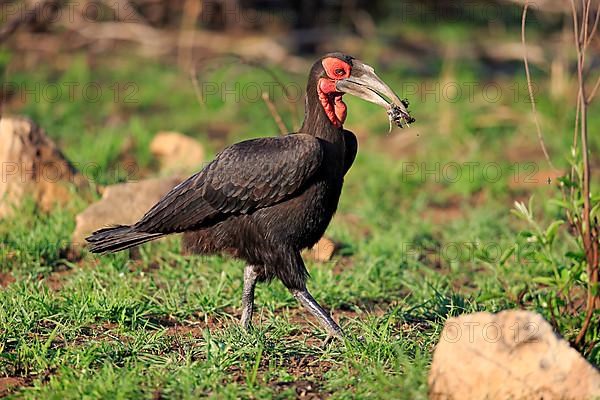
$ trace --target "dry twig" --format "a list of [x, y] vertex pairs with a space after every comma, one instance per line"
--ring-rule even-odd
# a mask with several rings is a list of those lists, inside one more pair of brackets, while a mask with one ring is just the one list
[[269, 97], [268, 92], [262, 92], [262, 98], [268, 108], [270, 113], [278, 127], [281, 135], [285, 135], [289, 132], [282, 119], [275, 106]]
[[[597, 30], [600, 12], [600, 3], [592, 24], [590, 22], [591, 0], [582, 0], [581, 20], [574, 0], [570, 0], [575, 45], [577, 56], [577, 80], [578, 84], [575, 125], [573, 137], [573, 149], [581, 146], [583, 170], [583, 176], [579, 177], [573, 167], [571, 173], [571, 179], [581, 179], [581, 193], [572, 187], [562, 189], [562, 197], [574, 204], [578, 204], [582, 199], [584, 207], [576, 206], [575, 210], [567, 209], [567, 218], [576, 235], [581, 239], [585, 253], [586, 264], [588, 279], [585, 317], [581, 328], [573, 344], [581, 348], [585, 347], [585, 337], [600, 302], [600, 295], [597, 290], [599, 284], [600, 232], [597, 221], [591, 221], [591, 191], [590, 187], [591, 173], [589, 156], [587, 114], [589, 103], [593, 99], [600, 84], [600, 77], [588, 97], [586, 94], [586, 77], [584, 72], [586, 51]], [[541, 128], [538, 119], [533, 94], [528, 62], [525, 36], [526, 16], [530, 1], [526, 0], [522, 14], [521, 37], [524, 50], [523, 56], [529, 93], [539, 141], [547, 161], [554, 168], [551, 163], [543, 140]]]
[[533, 93], [532, 83], [530, 74], [527, 50], [525, 35], [526, 17], [529, 4], [529, 0], [526, 0], [523, 11], [521, 26], [521, 39], [523, 47], [523, 58], [526, 74], [528, 91], [535, 123], [538, 139], [546, 160], [552, 169], [556, 170], [551, 160], [545, 145], [537, 113], [537, 110]]
[[598, 16], [590, 31], [589, 14], [592, 0], [583, 1], [582, 18], [579, 24], [577, 10], [574, 0], [571, 0], [575, 46], [577, 51], [577, 65], [579, 120], [580, 120], [579, 130], [581, 143], [583, 167], [582, 187], [583, 207], [581, 218], [577, 218], [578, 228], [583, 243], [587, 264], [588, 288], [585, 319], [582, 327], [575, 341], [576, 346], [580, 346], [584, 343], [584, 339], [596, 309], [596, 301], [599, 296], [596, 292], [599, 281], [599, 258], [600, 246], [598, 242], [598, 226], [591, 221], [591, 191], [590, 187], [591, 173], [589, 156], [587, 122], [587, 109], [589, 104], [585, 89], [585, 77], [584, 73], [586, 49], [596, 29]]

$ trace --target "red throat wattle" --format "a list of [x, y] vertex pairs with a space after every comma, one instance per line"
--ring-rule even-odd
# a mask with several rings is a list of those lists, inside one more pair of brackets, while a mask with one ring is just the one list
[[336, 80], [344, 79], [349, 77], [351, 73], [351, 66], [350, 64], [335, 57], [327, 57], [322, 60], [322, 65], [327, 76], [319, 79], [317, 86], [318, 97], [323, 108], [328, 118], [334, 126], [341, 128], [346, 118], [347, 112], [346, 106], [342, 99], [343, 93], [336, 90]]
[[347, 115], [347, 108], [342, 99], [343, 93], [337, 92], [335, 86], [335, 82], [325, 78], [320, 78], [317, 89], [319, 100], [328, 118], [335, 127], [342, 127]]

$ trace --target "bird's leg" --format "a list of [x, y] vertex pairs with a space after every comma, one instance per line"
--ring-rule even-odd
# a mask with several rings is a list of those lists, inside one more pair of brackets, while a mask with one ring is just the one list
[[331, 317], [329, 313], [320, 306], [306, 288], [302, 289], [292, 289], [291, 291], [295, 298], [314, 316], [318, 319], [322, 326], [324, 326], [330, 335], [341, 338], [343, 334], [342, 330], [336, 322]]
[[251, 326], [252, 317], [253, 313], [254, 301], [254, 297], [255, 287], [257, 282], [258, 274], [255, 269], [255, 267], [251, 265], [247, 265], [244, 270], [244, 281], [242, 297], [242, 312], [241, 323], [245, 330], [249, 330]]

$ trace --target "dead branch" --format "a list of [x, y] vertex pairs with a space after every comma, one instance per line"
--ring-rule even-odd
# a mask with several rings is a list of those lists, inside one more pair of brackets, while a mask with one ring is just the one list
[[[202, 1], [196, 0], [187, 0], [184, 4], [184, 12], [181, 21], [180, 33], [179, 35], [177, 53], [178, 63], [182, 68], [186, 68], [192, 65], [193, 51], [193, 47], [186, 47], [183, 43], [184, 38], [183, 33], [189, 30], [193, 36], [195, 33], [194, 27], [198, 18], [202, 11]], [[195, 42], [193, 38], [191, 42]]]
[[[580, 223], [580, 234], [583, 244], [587, 263], [586, 267], [588, 276], [588, 288], [584, 323], [575, 341], [576, 346], [582, 345], [596, 308], [596, 303], [599, 296], [595, 291], [599, 280], [599, 256], [598, 227], [596, 223], [592, 224], [590, 217], [591, 209], [591, 191], [590, 187], [591, 177], [591, 172], [589, 156], [587, 122], [587, 110], [589, 104], [585, 89], [585, 77], [584, 73], [586, 49], [589, 42], [588, 34], [590, 33], [589, 24], [589, 14], [591, 6], [591, 0], [583, 1], [582, 20], [578, 24], [578, 13], [574, 0], [571, 0], [573, 23], [574, 41], [577, 52], [577, 77], [578, 81], [579, 129], [583, 163], [582, 189], [583, 207]], [[596, 21], [591, 30], [592, 35], [595, 31]]]
[[[599, 87], [600, 87], [600, 75], [597, 79], [595, 84], [591, 92], [586, 101], [587, 101], [588, 104], [591, 103], [591, 102], [595, 96]], [[600, 11], [599, 10], [598, 15], [600, 15]]]
[[523, 49], [523, 59], [525, 67], [528, 91], [535, 123], [538, 139], [544, 155], [547, 162], [552, 169], [556, 170], [551, 160], [545, 145], [538, 117], [537, 112], [530, 73], [529, 66], [527, 49], [525, 37], [525, 31], [527, 11], [529, 4], [529, 0], [526, 0], [523, 10], [521, 26], [521, 37]]
[[[600, 302], [600, 295], [596, 293], [599, 282], [600, 237], [600, 231], [597, 220], [592, 222], [590, 217], [591, 209], [591, 172], [589, 156], [587, 114], [589, 103], [594, 98], [600, 79], [596, 83], [589, 96], [586, 96], [585, 61], [586, 51], [594, 36], [597, 29], [600, 11], [600, 3], [593, 22], [590, 22], [591, 0], [582, 0], [581, 20], [574, 0], [570, 0], [573, 29], [573, 38], [577, 55], [577, 74], [578, 90], [577, 94], [575, 128], [573, 136], [573, 149], [581, 145], [583, 170], [583, 174], [580, 178], [573, 167], [571, 174], [571, 179], [581, 179], [581, 194], [572, 187], [562, 189], [563, 199], [569, 199], [576, 204], [582, 196], [583, 207], [577, 206], [575, 210], [567, 210], [567, 218], [574, 232], [581, 240], [585, 254], [587, 275], [588, 275], [586, 309], [583, 324], [574, 342], [579, 348], [585, 347], [585, 337]], [[521, 38], [524, 51], [523, 58], [531, 103], [539, 141], [548, 163], [552, 166], [543, 140], [541, 128], [538, 119], [532, 89], [525, 36], [526, 16], [530, 1], [525, 0], [521, 24]]]
[[203, 99], [202, 92], [200, 88], [196, 74], [196, 71], [193, 67], [190, 71], [190, 78], [191, 78], [196, 97], [198, 101], [201, 106], [204, 106], [205, 103]]
[[262, 92], [262, 98], [268, 108], [270, 113], [278, 127], [281, 135], [285, 135], [289, 132], [276, 108], [274, 104], [269, 97], [268, 92]]

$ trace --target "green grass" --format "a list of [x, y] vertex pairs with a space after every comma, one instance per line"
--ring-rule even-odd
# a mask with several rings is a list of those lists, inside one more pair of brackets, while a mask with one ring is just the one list
[[[18, 377], [20, 385], [9, 394], [15, 398], [197, 398], [202, 395], [223, 398], [292, 398], [303, 393], [336, 398], [427, 398], [427, 367], [446, 318], [480, 310], [495, 311], [516, 307], [539, 311], [549, 320], [553, 314], [552, 287], [534, 282], [553, 273], [535, 254], [520, 231], [527, 227], [509, 213], [513, 201], [537, 193], [536, 213], [549, 222], [559, 211], [543, 200], [557, 192], [551, 185], [511, 185], [515, 167], [531, 161], [538, 170], [548, 170], [539, 153], [527, 102], [504, 99], [499, 104], [463, 98], [454, 103], [435, 102], [416, 94], [410, 101], [417, 122], [411, 130], [387, 134], [385, 111], [355, 99], [347, 99], [349, 116], [346, 127], [361, 134], [359, 155], [346, 180], [338, 213], [326, 234], [344, 244], [340, 252], [328, 263], [307, 262], [311, 277], [308, 285], [314, 296], [330, 309], [348, 334], [347, 341], [324, 344], [325, 336], [279, 282], [258, 286], [254, 332], [246, 333], [238, 327], [243, 263], [220, 257], [181, 257], [177, 238], [144, 246], [137, 261], [123, 254], [100, 257], [86, 254], [78, 261], [67, 261], [65, 251], [77, 214], [88, 202], [76, 195], [71, 206], [44, 215], [31, 201], [23, 204], [14, 217], [0, 224], [0, 273], [15, 280], [0, 290], [0, 377]], [[8, 110], [34, 117], [77, 165], [98, 165], [88, 177], [102, 185], [126, 180], [118, 168], [124, 150], [138, 161], [140, 177], [158, 174], [147, 145], [159, 130], [179, 130], [205, 143], [210, 154], [239, 139], [276, 134], [277, 129], [263, 101], [225, 102], [213, 97], [200, 106], [190, 81], [174, 67], [129, 56], [116, 62], [100, 61], [93, 69], [80, 57], [61, 68], [44, 67], [11, 75], [14, 82], [98, 82], [105, 88], [116, 82], [136, 84], [135, 103], [114, 102], [109, 95], [92, 105], [82, 97], [57, 102], [31, 101]], [[556, 164], [565, 166], [574, 111], [542, 95], [538, 106]], [[406, 174], [407, 163], [443, 166], [450, 162], [494, 163], [504, 174], [496, 181], [482, 179], [480, 168], [473, 179], [448, 180], [436, 175]], [[271, 77], [251, 69], [237, 68], [208, 75], [216, 82], [229, 79], [245, 84], [270, 81]], [[406, 81], [434, 84], [444, 77], [404, 75], [401, 64], [380, 69], [382, 77], [394, 88]], [[562, 335], [572, 339], [582, 319], [566, 312], [557, 316]], [[462, 82], [480, 79], [474, 65], [456, 65], [451, 80]], [[569, 261], [558, 256], [575, 247], [563, 230], [554, 251], [566, 267]], [[522, 76], [499, 77], [505, 91], [516, 82], [523, 87]], [[304, 78], [275, 70], [282, 80], [304, 86]], [[274, 98], [290, 127], [293, 119], [281, 96]], [[597, 105], [590, 112], [590, 131], [600, 128]], [[596, 365], [600, 364], [600, 344], [585, 354]], [[597, 154], [600, 137], [593, 135], [593, 151]], [[217, 139], [206, 133], [215, 130], [223, 131]], [[520, 183], [528, 171], [519, 170]]]

